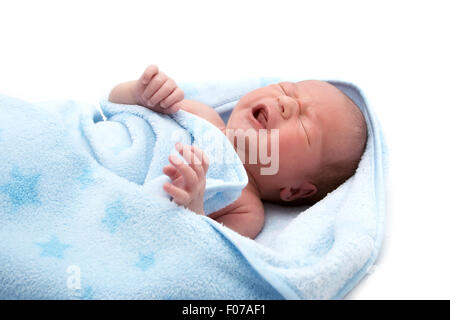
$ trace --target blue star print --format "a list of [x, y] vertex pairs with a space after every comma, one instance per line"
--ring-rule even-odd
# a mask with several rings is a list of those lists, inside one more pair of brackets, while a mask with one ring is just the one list
[[83, 189], [93, 182], [94, 180], [92, 176], [92, 172], [90, 168], [86, 167], [82, 169], [82, 171], [81, 175], [77, 177], [77, 179], [81, 184], [81, 186]]
[[12, 181], [6, 185], [0, 186], [0, 192], [8, 195], [11, 201], [15, 208], [27, 204], [40, 204], [39, 195], [37, 190], [37, 186], [40, 175], [36, 174], [27, 175], [20, 173], [17, 168], [13, 168], [11, 172]]
[[102, 223], [104, 223], [107, 227], [111, 233], [117, 232], [116, 231], [119, 225], [128, 219], [129, 217], [125, 211], [124, 207], [121, 201], [119, 200], [109, 205], [106, 209], [106, 216], [102, 219]]
[[87, 286], [87, 287], [83, 289], [83, 294], [82, 292], [81, 299], [84, 300], [93, 300], [93, 290], [91, 286]]
[[54, 235], [53, 235], [50, 241], [42, 243], [35, 243], [42, 248], [41, 256], [55, 257], [61, 260], [64, 256], [64, 251], [69, 248], [71, 247], [71, 245], [60, 242], [58, 238]]
[[154, 261], [153, 253], [151, 253], [147, 255], [140, 254], [140, 256], [139, 260], [136, 264], [136, 267], [140, 268], [143, 272], [144, 271], [148, 270], [151, 265], [153, 265]]

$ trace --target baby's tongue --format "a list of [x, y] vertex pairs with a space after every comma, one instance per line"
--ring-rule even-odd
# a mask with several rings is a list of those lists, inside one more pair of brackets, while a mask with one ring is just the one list
[[265, 118], [262, 112], [259, 112], [257, 118], [257, 119], [265, 128]]

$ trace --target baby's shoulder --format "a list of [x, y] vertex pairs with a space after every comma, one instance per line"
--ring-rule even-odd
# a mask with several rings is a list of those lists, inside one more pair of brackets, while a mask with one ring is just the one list
[[211, 214], [208, 216], [214, 219], [223, 215], [233, 213], [233, 214], [238, 213], [251, 213], [257, 215], [264, 215], [264, 208], [263, 204], [261, 200], [255, 192], [248, 186], [243, 189], [240, 197], [235, 201], [222, 209]]
[[257, 194], [253, 189], [248, 186], [244, 188], [240, 197], [240, 198], [237, 199], [240, 200], [242, 205], [246, 204], [252, 206], [258, 207], [263, 209], [263, 204], [261, 200]]
[[184, 99], [180, 103], [180, 108], [184, 110], [200, 117], [208, 121], [218, 128], [223, 132], [224, 128], [225, 128], [225, 124], [220, 116], [215, 109], [203, 103], [197, 101]]

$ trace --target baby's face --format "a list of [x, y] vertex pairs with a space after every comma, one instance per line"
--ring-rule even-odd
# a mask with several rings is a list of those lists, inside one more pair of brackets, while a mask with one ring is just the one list
[[345, 104], [352, 103], [343, 93], [333, 86], [323, 81], [309, 80], [298, 82], [283, 82], [271, 85], [249, 92], [238, 102], [231, 115], [227, 124], [227, 129], [253, 129], [257, 131], [261, 129], [267, 129], [269, 153], [273, 148], [270, 143], [271, 139], [271, 130], [278, 129], [279, 139], [279, 168], [277, 173], [273, 175], [262, 175], [260, 169], [270, 165], [262, 165], [259, 161], [255, 164], [244, 162], [244, 166], [255, 182], [263, 199], [277, 201], [281, 199], [286, 201], [295, 200], [291, 197], [308, 196], [315, 192], [314, 185], [308, 184], [311, 179], [328, 160], [346, 156], [341, 147], [345, 138], [345, 133], [352, 124], [350, 117], [343, 111]]

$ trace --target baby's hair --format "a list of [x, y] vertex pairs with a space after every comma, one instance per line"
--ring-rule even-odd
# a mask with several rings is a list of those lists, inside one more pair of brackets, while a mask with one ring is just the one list
[[351, 129], [349, 136], [347, 148], [344, 152], [350, 155], [350, 157], [343, 159], [334, 160], [324, 164], [316, 175], [311, 178], [313, 185], [314, 183], [318, 191], [312, 196], [285, 203], [291, 205], [312, 205], [324, 198], [329, 193], [338, 187], [355, 173], [365, 149], [367, 141], [367, 127], [365, 119], [362, 113], [355, 103], [346, 95], [341, 91], [350, 102], [347, 106], [349, 113], [352, 118], [354, 125]]

